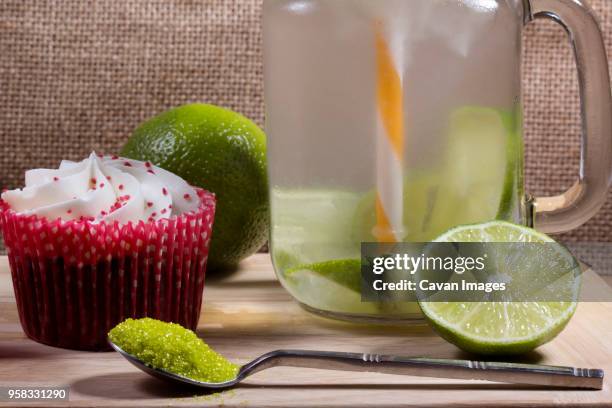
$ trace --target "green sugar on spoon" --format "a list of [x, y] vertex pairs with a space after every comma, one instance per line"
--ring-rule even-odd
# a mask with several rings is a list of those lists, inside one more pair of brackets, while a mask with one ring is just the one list
[[164, 322], [149, 318], [128, 319], [116, 326], [108, 334], [109, 340], [124, 351], [139, 359], [150, 367], [167, 371], [180, 376], [203, 382], [222, 383], [233, 379], [237, 376], [238, 366], [214, 351], [192, 331], [177, 324]]

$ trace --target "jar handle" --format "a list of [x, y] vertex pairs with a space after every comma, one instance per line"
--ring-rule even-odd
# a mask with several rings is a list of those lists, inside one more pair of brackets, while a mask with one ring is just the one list
[[596, 214], [605, 201], [608, 189], [612, 181], [612, 100], [607, 59], [603, 38], [596, 19], [591, 9], [581, 0], [527, 0], [527, 21], [539, 18], [549, 18], [562, 25], [568, 34], [574, 50], [578, 72], [581, 100], [581, 111], [582, 125], [580, 170], [578, 179], [573, 186], [561, 195], [550, 197], [540, 197], [532, 199], [531, 220], [539, 230], [555, 233], [569, 231], [583, 224]]

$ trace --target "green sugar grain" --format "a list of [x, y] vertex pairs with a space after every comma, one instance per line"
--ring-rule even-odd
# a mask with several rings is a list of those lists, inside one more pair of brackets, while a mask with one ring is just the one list
[[149, 318], [128, 319], [113, 328], [109, 333], [109, 339], [127, 353], [134, 355], [148, 365], [199, 381], [216, 383], [230, 380], [236, 377], [238, 367], [213, 350], [192, 331], [184, 328], [177, 324], [164, 322]]

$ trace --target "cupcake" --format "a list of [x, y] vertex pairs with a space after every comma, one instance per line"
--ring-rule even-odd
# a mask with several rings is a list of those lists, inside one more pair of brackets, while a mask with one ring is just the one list
[[150, 317], [195, 329], [199, 318], [207, 259], [215, 208], [215, 196], [209, 192], [192, 187], [181, 178], [150, 163], [121, 158], [93, 154], [81, 162], [62, 161], [58, 169], [34, 169], [26, 172], [26, 188], [3, 192], [0, 201], [0, 227], [8, 253], [20, 321], [27, 336], [36, 341], [53, 346], [87, 350], [108, 350], [106, 335], [110, 329], [127, 318]]

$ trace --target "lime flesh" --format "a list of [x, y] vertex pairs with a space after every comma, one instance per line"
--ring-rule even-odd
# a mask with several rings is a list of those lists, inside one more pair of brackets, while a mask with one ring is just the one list
[[[463, 350], [477, 354], [506, 355], [525, 353], [553, 339], [566, 326], [576, 309], [580, 283], [579, 267], [578, 263], [566, 249], [547, 236], [529, 228], [501, 221], [493, 221], [484, 224], [458, 227], [447, 232], [435, 240], [435, 242], [523, 242], [546, 243], [547, 250], [525, 256], [515, 256], [509, 253], [494, 253], [489, 255], [496, 257], [488, 265], [499, 265], [484, 273], [491, 275], [504, 273], [512, 278], [504, 301], [478, 302], [455, 302], [431, 301], [431, 297], [426, 301], [419, 300], [419, 306], [433, 328], [443, 337]], [[517, 293], [522, 290], [528, 292], [537, 299], [538, 291], [564, 291], [563, 299], [574, 299], [570, 301], [511, 301], [512, 293]], [[555, 283], [551, 286], [534, 289], [533, 281], [524, 278], [546, 273], [547, 281]]]

